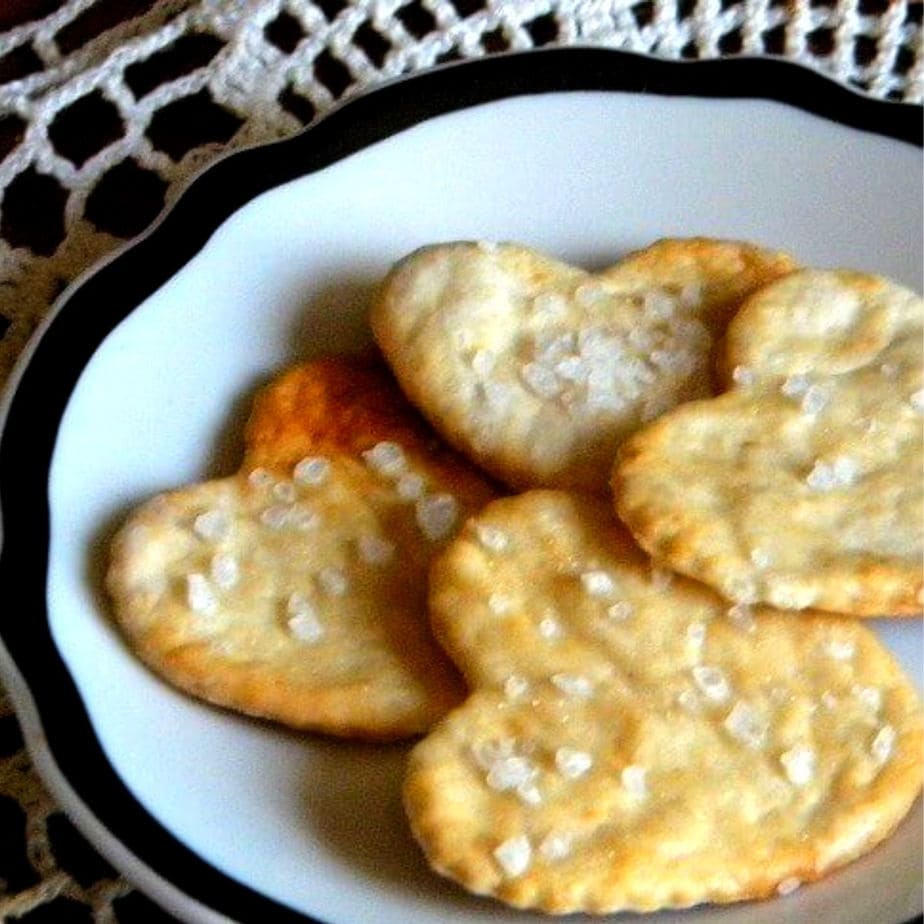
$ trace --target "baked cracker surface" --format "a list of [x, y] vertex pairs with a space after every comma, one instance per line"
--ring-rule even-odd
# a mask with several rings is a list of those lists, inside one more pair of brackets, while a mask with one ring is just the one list
[[494, 495], [489, 485], [465, 463], [437, 443], [384, 370], [364, 361], [328, 358], [289, 369], [259, 394], [247, 429], [244, 465], [236, 475], [163, 493], [134, 511], [114, 541], [107, 583], [117, 619], [135, 653], [174, 685], [210, 702], [292, 726], [336, 735], [385, 740], [421, 733], [465, 695], [462, 679], [431, 636], [426, 614], [426, 576], [431, 556], [456, 530], [466, 515]]
[[424, 247], [400, 261], [383, 282], [370, 313], [373, 332], [405, 393], [449, 442], [495, 476], [518, 489], [539, 486], [574, 487], [604, 494], [617, 445], [639, 426], [684, 401], [713, 393], [714, 348], [736, 306], [754, 289], [796, 268], [790, 256], [743, 243], [696, 238], [660, 241], [596, 275], [519, 245], [458, 242]]
[[534, 491], [493, 502], [471, 521], [432, 565], [430, 605], [435, 631], [473, 689], [466, 703], [446, 716], [412, 752], [403, 795], [412, 830], [433, 869], [473, 891], [519, 907], [555, 913], [637, 911], [774, 897], [815, 879], [869, 851], [900, 823], [921, 787], [922, 715], [915, 690], [878, 639], [858, 621], [814, 613], [797, 620], [770, 608], [732, 606], [699, 583], [655, 569], [603, 501], [558, 491]]
[[630, 438], [622, 447], [612, 480], [618, 512], [645, 550], [674, 569], [709, 583], [729, 599], [745, 603], [759, 601], [790, 609], [811, 607], [859, 616], [908, 615], [920, 612], [922, 583], [922, 409], [922, 329], [924, 301], [913, 292], [879, 277], [848, 271], [804, 271], [778, 281], [749, 298], [728, 328], [723, 366], [729, 390], [718, 397], [680, 407]]

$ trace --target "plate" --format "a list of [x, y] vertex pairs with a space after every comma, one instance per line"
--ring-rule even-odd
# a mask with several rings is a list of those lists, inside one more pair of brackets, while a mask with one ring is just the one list
[[[296, 359], [360, 346], [368, 340], [364, 317], [370, 288], [394, 259], [426, 241], [476, 238], [517, 240], [592, 268], [661, 236], [697, 234], [743, 238], [791, 250], [811, 266], [844, 265], [884, 273], [920, 290], [922, 230], [921, 118], [918, 109], [872, 101], [795, 66], [760, 59], [678, 64], [603, 50], [559, 49], [458, 64], [389, 85], [347, 104], [295, 139], [228, 156], [201, 174], [151, 232], [67, 290], [18, 368], [6, 400], [0, 460], [3, 541], [0, 574], [9, 601], [0, 618], [3, 668], [39, 771], [84, 832], [113, 863], [172, 913], [188, 921], [401, 923], [540, 920], [467, 895], [428, 871], [406, 830], [397, 796], [405, 748], [350, 745], [295, 734], [219, 711], [177, 693], [154, 677], [128, 652], [110, 621], [100, 587], [107, 541], [130, 507], [158, 490], [235, 470], [243, 418], [256, 386]], [[921, 910], [922, 820], [920, 802], [897, 834], [868, 858], [783, 900], [651, 915], [655, 922], [901, 922]], [[921, 625], [875, 626], [921, 685]]]

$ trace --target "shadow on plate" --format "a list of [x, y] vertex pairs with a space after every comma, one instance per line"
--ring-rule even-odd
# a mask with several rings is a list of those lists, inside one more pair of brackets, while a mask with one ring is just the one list
[[410, 744], [382, 746], [330, 741], [317, 737], [312, 741], [311, 758], [305, 773], [303, 796], [304, 819], [314, 839], [355, 871], [357, 875], [400, 900], [434, 903], [445, 909], [454, 906], [499, 911], [501, 906], [468, 894], [430, 870], [410, 832], [401, 802], [401, 785]]

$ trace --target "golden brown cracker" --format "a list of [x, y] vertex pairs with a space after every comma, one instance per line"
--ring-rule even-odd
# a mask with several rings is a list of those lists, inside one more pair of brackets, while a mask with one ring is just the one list
[[678, 403], [713, 393], [714, 346], [735, 306], [755, 288], [796, 268], [790, 256], [746, 244], [698, 238], [660, 242], [595, 275], [516, 244], [451, 243], [422, 248], [400, 261], [385, 280], [371, 310], [372, 331], [407, 395], [446, 439], [489, 472], [514, 487], [559, 486], [603, 492], [617, 446], [628, 434]]
[[924, 302], [912, 292], [879, 277], [844, 271], [808, 271], [787, 277], [751, 296], [729, 327], [724, 365], [731, 389], [719, 397], [678, 408], [625, 442], [612, 478], [618, 512], [644, 548], [676, 570], [707, 582], [733, 601], [766, 602], [789, 610], [811, 607], [861, 616], [913, 614], [920, 611], [922, 582], [922, 329]]
[[299, 728], [371, 739], [391, 739], [421, 733], [463, 696], [465, 686], [432, 637], [426, 618], [426, 575], [431, 557], [468, 515], [494, 494], [485, 481], [449, 452], [435, 448], [432, 438], [383, 371], [338, 358], [305, 364], [287, 372], [260, 394], [247, 429], [245, 463], [239, 474], [170, 492], [149, 501], [131, 516], [114, 542], [108, 584], [117, 618], [135, 652], [173, 684], [210, 702]]
[[403, 795], [412, 830], [432, 867], [476, 893], [551, 913], [639, 911], [771, 897], [818, 878], [872, 849], [900, 823], [921, 787], [922, 715], [916, 691], [878, 639], [857, 621], [813, 613], [796, 620], [771, 608], [731, 606], [702, 584], [655, 569], [603, 502], [559, 491], [536, 491], [493, 502], [475, 516], [432, 566], [430, 602], [435, 631], [473, 688], [468, 701], [438, 724], [412, 752]]

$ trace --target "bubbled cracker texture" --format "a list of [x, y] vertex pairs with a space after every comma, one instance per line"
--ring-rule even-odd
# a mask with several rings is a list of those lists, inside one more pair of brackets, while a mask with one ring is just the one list
[[[412, 830], [433, 869], [471, 890], [519, 907], [556, 913], [642, 911], [707, 902], [725, 903], [785, 894], [866, 853], [895, 829], [921, 787], [922, 714], [916, 691], [884, 647], [859, 621], [810, 612], [799, 619], [766, 607], [754, 607], [747, 617], [699, 583], [655, 569], [603, 502], [559, 491], [535, 491], [492, 502], [468, 524], [433, 564], [430, 601], [434, 629], [473, 691], [464, 705], [447, 715], [412, 752], [403, 795]], [[488, 603], [493, 593], [503, 593], [512, 604], [500, 614]], [[560, 629], [553, 637], [542, 631], [542, 621], [553, 617]]]
[[[437, 444], [382, 370], [366, 362], [330, 358], [299, 366], [283, 374], [260, 393], [247, 428], [244, 464], [239, 474], [159, 495], [131, 515], [114, 542], [108, 585], [116, 616], [132, 648], [152, 668], [180, 688], [210, 702], [294, 727], [342, 736], [386, 740], [422, 733], [464, 696], [461, 680], [432, 637], [426, 614], [426, 577], [432, 553], [457, 531], [464, 517], [494, 495], [490, 487], [461, 461]], [[397, 486], [411, 474], [419, 480], [419, 492], [407, 497]]]
[[922, 580], [922, 333], [924, 302], [914, 293], [879, 277], [844, 271], [808, 271], [787, 277], [748, 300], [729, 328], [723, 365], [730, 390], [716, 398], [680, 407], [631, 438], [623, 447], [612, 477], [617, 511], [646, 551], [678, 570], [710, 584], [730, 600], [746, 604], [758, 601], [796, 610], [812, 607], [859, 616], [910, 615], [920, 612]]
[[463, 242], [424, 247], [399, 261], [382, 284], [371, 311], [373, 333], [404, 391], [445, 439], [496, 477], [518, 489], [534, 486], [571, 487], [603, 494], [618, 445], [639, 427], [680, 403], [712, 394], [716, 346], [738, 303], [758, 287], [796, 269], [790, 256], [741, 243], [692, 238], [661, 241], [594, 275], [519, 245]]

